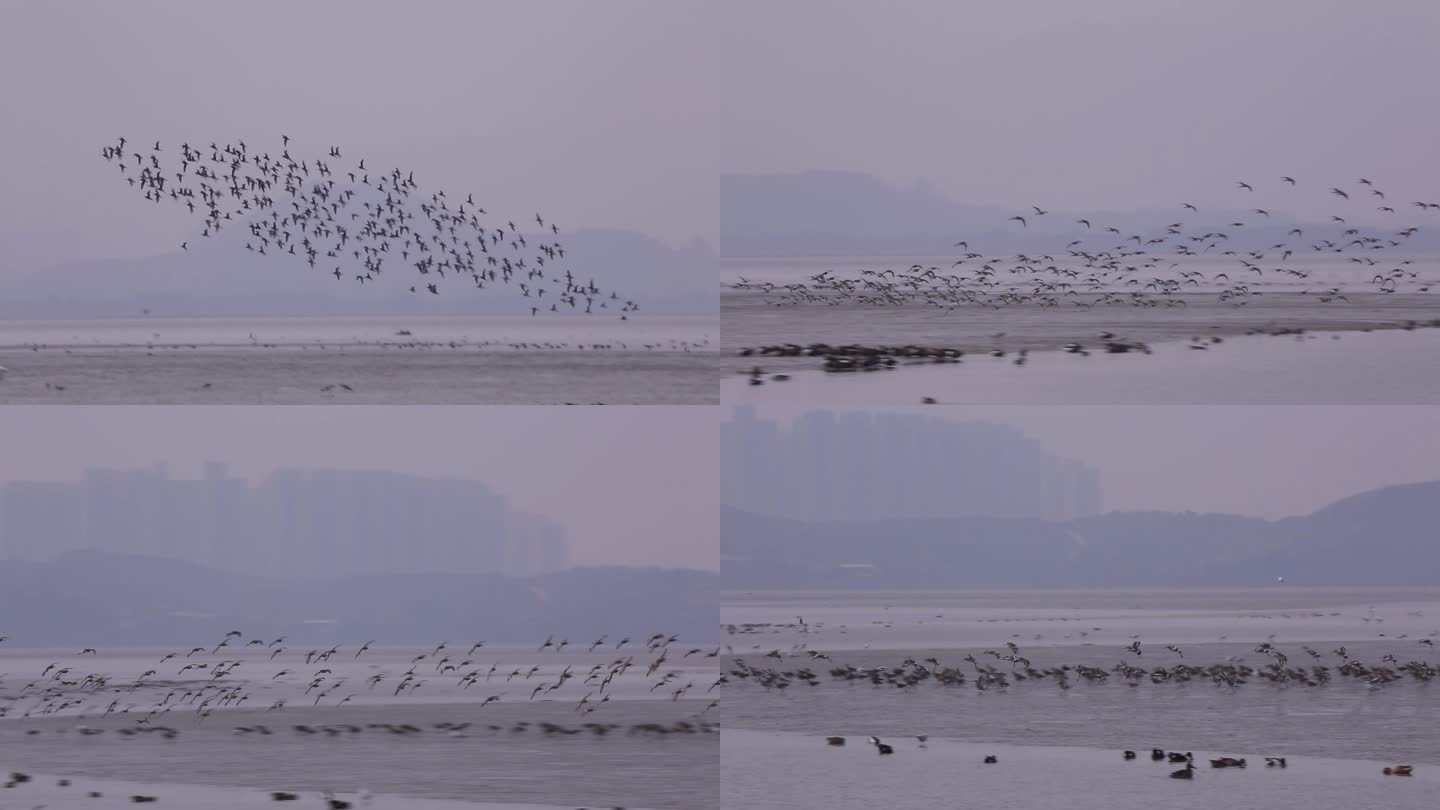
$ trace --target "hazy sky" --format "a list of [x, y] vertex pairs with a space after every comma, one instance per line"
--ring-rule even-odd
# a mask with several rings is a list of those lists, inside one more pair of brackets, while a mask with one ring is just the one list
[[[1440, 480], [1440, 407], [1394, 406], [1010, 406], [1001, 408], [950, 406], [892, 409], [960, 420], [976, 419], [1014, 425], [1058, 455], [1082, 461], [1100, 470], [1106, 510], [1142, 510], [1220, 512], [1270, 518], [1306, 514], [1343, 497], [1390, 484]], [[815, 407], [755, 405], [758, 417], [788, 420]]]
[[712, 38], [699, 0], [563, 0], [556, 2], [328, 0], [297, 3], [286, 0], [139, 0], [121, 3], [0, 2], [0, 232], [52, 232], [80, 251], [103, 255], [141, 255], [172, 250], [192, 221], [147, 210], [99, 157], [101, 146], [122, 135], [136, 145], [245, 141], [279, 155], [281, 133], [292, 136], [292, 154], [324, 156], [332, 144], [372, 165], [412, 167], [422, 188], [470, 193], [492, 213], [523, 221], [539, 210], [562, 227], [613, 227], [639, 231], [676, 243], [699, 236], [714, 240], [717, 172], [708, 117], [715, 104]]
[[[175, 212], [146, 211], [99, 157], [100, 146], [123, 134], [136, 143], [245, 139], [258, 146], [291, 134], [296, 154], [322, 153], [333, 143], [380, 166], [413, 166], [424, 185], [475, 193], [493, 213], [543, 211], [563, 227], [611, 226], [646, 232], [674, 242], [717, 233], [717, 174], [826, 168], [865, 171], [903, 184], [924, 176], [959, 201], [1082, 210], [1179, 204], [1242, 205], [1234, 179], [1271, 183], [1290, 173], [1315, 190], [1371, 177], [1397, 200], [1440, 199], [1440, 162], [1432, 159], [1440, 125], [1429, 77], [1440, 74], [1440, 4], [1431, 0], [1210, 0], [1034, 0], [1024, 3], [839, 0], [560, 0], [556, 2], [431, 0], [400, 4], [381, 0], [136, 0], [124, 3], [0, 3], [0, 231], [47, 235], [78, 254], [137, 255], [172, 250], [192, 223]], [[1323, 189], [1290, 210], [1309, 216], [1333, 213]]]
[[815, 168], [856, 170], [906, 185], [920, 177], [932, 179], [946, 195], [964, 202], [1093, 211], [1155, 206], [1246, 204], [1234, 181], [1249, 178], [1261, 192], [1287, 174], [1320, 191], [1291, 209], [1272, 197], [1267, 205], [1308, 215], [1333, 214], [1326, 189], [1365, 177], [1388, 190], [1388, 199], [1440, 201], [1440, 160], [1433, 159], [1440, 128], [1432, 77], [1440, 75], [1440, 4], [1432, 0], [1206, 0], [1033, 0], [1021, 3], [957, 2], [950, 0], [790, 0], [728, 4], [735, 12], [717, 36], [725, 42], [725, 94], [732, 97], [719, 154], [723, 171], [741, 173], [787, 172]]
[[169, 463], [171, 477], [198, 477], [204, 460], [226, 461], [234, 474], [254, 479], [283, 466], [383, 469], [429, 476], [451, 476], [483, 481], [510, 498], [516, 508], [556, 520], [567, 529], [571, 561], [578, 565], [651, 565], [716, 569], [718, 565], [718, 439], [715, 409], [702, 407], [603, 407], [157, 406], [116, 407], [11, 405], [0, 416], [0, 480], [77, 480], [88, 466], [148, 466], [157, 462]]

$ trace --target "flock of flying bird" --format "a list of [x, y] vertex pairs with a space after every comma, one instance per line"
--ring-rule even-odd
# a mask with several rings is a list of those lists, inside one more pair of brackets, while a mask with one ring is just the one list
[[[391, 699], [412, 695], [432, 681], [463, 693], [476, 685], [489, 692], [476, 710], [501, 701], [514, 689], [528, 701], [559, 698], [562, 688], [582, 718], [610, 703], [615, 679], [642, 668], [651, 694], [663, 689], [673, 702], [699, 694], [695, 681], [687, 679], [686, 663], [719, 657], [719, 647], [678, 649], [676, 636], [658, 633], [637, 644], [629, 636], [612, 643], [608, 636], [572, 648], [568, 639], [547, 638], [535, 653], [581, 647], [588, 653], [614, 652], [615, 660], [580, 671], [572, 664], [505, 666], [497, 660], [486, 667], [473, 660], [483, 641], [464, 648], [442, 643], [410, 657], [404, 671], [368, 667], [373, 672], [357, 683], [334, 666], [348, 658], [353, 664], [372, 649], [373, 640], [351, 650], [335, 646], [302, 652], [285, 647], [285, 638], [243, 640], [241, 631], [231, 631], [216, 643], [168, 653], [136, 678], [84, 670], [83, 660], [98, 653], [93, 647], [80, 650], [72, 661], [56, 660], [16, 689], [6, 689], [5, 673], [0, 673], [0, 717], [27, 718], [52, 715], [94, 719], [135, 717], [135, 727], [117, 731], [124, 736], [152, 730], [170, 739], [179, 733], [166, 719], [187, 714], [199, 725], [217, 709], [253, 707], [260, 692], [286, 686], [291, 693], [304, 684], [304, 690], [288, 697], [311, 707], [344, 705], [383, 686]], [[395, 734], [418, 733], [418, 728], [386, 723], [378, 727]], [[295, 726], [296, 733], [339, 733], [336, 728]], [[286, 709], [287, 696], [270, 701], [266, 713]], [[269, 733], [267, 726], [236, 727], [236, 733]], [[682, 728], [646, 727], [631, 730], [668, 733]], [[441, 728], [457, 737], [470, 723]], [[599, 735], [614, 729], [589, 723], [584, 727]], [[719, 704], [713, 699], [697, 714], [702, 718]], [[558, 725], [546, 733], [577, 733]], [[339, 726], [339, 730], [358, 734], [359, 727]], [[636, 655], [650, 657], [648, 663], [637, 663]], [[256, 673], [263, 666], [276, 671]], [[80, 733], [103, 733], [100, 728]]]
[[[1075, 220], [1089, 236], [1073, 240], [1053, 254], [996, 257], [972, 251], [967, 239], [954, 244], [967, 251], [949, 267], [913, 265], [907, 269], [861, 270], [858, 279], [825, 271], [812, 275], [807, 282], [780, 284], [739, 279], [734, 288], [759, 291], [772, 306], [823, 305], [896, 306], [919, 303], [950, 311], [973, 304], [994, 309], [1018, 305], [1090, 308], [1116, 306], [1151, 307], [1185, 306], [1201, 292], [1212, 292], [1218, 303], [1244, 307], [1262, 294], [1265, 285], [1279, 279], [1321, 303], [1348, 302], [1347, 293], [1358, 289], [1350, 283], [1314, 279], [1306, 256], [1343, 257], [1373, 293], [1430, 292], [1439, 281], [1422, 277], [1411, 259], [1397, 257], [1420, 227], [1366, 227], [1358, 221], [1379, 214], [1383, 219], [1399, 213], [1370, 179], [1361, 177], [1350, 190], [1334, 186], [1327, 191], [1341, 207], [1327, 225], [1328, 235], [1306, 234], [1306, 227], [1291, 228], [1285, 238], [1264, 249], [1248, 250], [1227, 247], [1243, 228], [1264, 224], [1272, 217], [1269, 208], [1252, 207], [1249, 214], [1223, 226], [1191, 226], [1178, 220], [1152, 232], [1132, 233], [1088, 219]], [[1033, 205], [1034, 214], [1009, 218], [1022, 230], [1051, 212]], [[1416, 200], [1404, 209], [1440, 215], [1440, 203]], [[1257, 194], [1254, 185], [1241, 180], [1236, 189], [1246, 197]], [[1297, 188], [1296, 179], [1286, 176], [1276, 182], [1282, 187]], [[1201, 215], [1198, 207], [1184, 202], [1182, 210], [1188, 215]], [[1220, 270], [1196, 260], [1223, 259]]]
[[[513, 221], [488, 226], [481, 221], [487, 213], [470, 194], [457, 202], [440, 189], [426, 195], [409, 170], [367, 168], [365, 158], [346, 164], [340, 148], [331, 146], [325, 158], [292, 156], [289, 136], [283, 136], [279, 156], [251, 148], [243, 141], [203, 146], [180, 143], [177, 163], [162, 165], [162, 143], [147, 147], [131, 145], [122, 136], [100, 153], [147, 202], [176, 204], [201, 219], [202, 237], [213, 238], [232, 225], [246, 228], [245, 249], [260, 255], [296, 257], [312, 268], [364, 284], [377, 281], [387, 268], [412, 268], [423, 278], [409, 291], [436, 294], [447, 280], [464, 280], [482, 289], [511, 284], [534, 301], [530, 312], [587, 313], [610, 309], [626, 320], [637, 304], [560, 268], [567, 250], [558, 240], [559, 228], [536, 213], [535, 232], [528, 235]], [[188, 239], [179, 246], [189, 251]]]
[[[644, 639], [602, 637], [582, 644], [551, 635], [531, 652], [519, 652], [528, 661], [514, 666], [487, 660], [488, 667], [474, 659], [487, 642], [453, 645], [449, 641], [402, 655], [409, 668], [365, 664], [377, 642], [303, 650], [287, 646], [287, 638], [244, 640], [244, 634], [235, 629], [214, 643], [168, 651], [140, 675], [90, 671], [83, 662], [99, 658], [100, 650], [86, 646], [69, 658], [51, 662], [29, 680], [7, 689], [6, 674], [0, 672], [0, 716], [13, 721], [50, 716], [76, 721], [51, 728], [54, 733], [88, 738], [108, 734], [121, 740], [178, 739], [184, 725], [199, 726], [218, 709], [244, 709], [264, 692], [282, 688], [288, 695], [272, 701], [262, 714], [236, 714], [233, 736], [261, 738], [288, 731], [292, 737], [326, 739], [369, 732], [402, 738], [467, 737], [486, 731], [511, 738], [534, 731], [547, 739], [583, 735], [603, 739], [613, 732], [659, 738], [719, 733], [719, 722], [710, 714], [720, 703], [699, 692], [687, 664], [720, 656], [719, 648], [680, 646], [677, 636], [658, 632]], [[386, 704], [433, 683], [457, 695], [477, 685], [492, 695], [468, 704], [467, 719], [423, 724], [384, 722], [296, 722], [272, 725], [263, 721], [292, 702], [308, 708], [343, 706], [368, 693], [387, 691]], [[662, 690], [671, 702], [699, 698], [707, 702], [692, 718], [665, 722], [620, 723], [578, 720], [603, 709], [615, 693], [615, 681], [631, 673], [631, 681], [642, 676], [652, 694]], [[541, 721], [483, 722], [485, 707], [507, 700], [511, 688], [522, 701], [574, 700], [575, 724]], [[561, 659], [552, 665], [532, 662], [569, 650], [616, 657], [585, 669]], [[317, 795], [324, 807], [336, 810], [368, 805], [372, 797], [364, 789], [354, 798], [341, 798], [331, 791]], [[279, 803], [313, 798], [291, 791], [271, 791], [268, 798]], [[35, 781], [31, 774], [14, 771], [2, 787], [15, 788]], [[131, 803], [159, 803], [159, 794], [133, 794]], [[31, 725], [23, 733], [32, 739], [46, 732]], [[371, 673], [362, 679], [353, 676], [358, 663]], [[71, 789], [72, 779], [61, 778], [57, 786]], [[389, 649], [382, 660], [396, 661], [395, 650]], [[90, 789], [84, 796], [101, 799], [102, 792]]]

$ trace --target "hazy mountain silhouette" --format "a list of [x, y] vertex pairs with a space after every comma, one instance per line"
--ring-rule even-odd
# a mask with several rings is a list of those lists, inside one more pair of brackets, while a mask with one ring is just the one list
[[729, 589], [878, 588], [1244, 587], [1272, 583], [1282, 575], [1291, 585], [1440, 585], [1440, 547], [1430, 535], [1440, 522], [1440, 481], [1388, 487], [1347, 498], [1309, 515], [1272, 521], [1223, 514], [1119, 512], [1067, 521], [977, 518], [803, 523], [722, 508], [721, 519], [722, 587]]
[[266, 578], [228, 574], [187, 562], [108, 552], [81, 551], [46, 562], [0, 561], [0, 614], [10, 646], [176, 644], [221, 637], [232, 628], [268, 638], [285, 634], [297, 643], [358, 643], [373, 637], [387, 643], [466, 639], [526, 643], [552, 633], [573, 640], [666, 632], [694, 642], [715, 639], [718, 623], [718, 576], [712, 572], [681, 569], [583, 568], [532, 577], [424, 574], [328, 578]]
[[[721, 256], [730, 257], [831, 256], [952, 256], [964, 252], [954, 244], [965, 239], [970, 250], [993, 256], [1026, 251], [1061, 255], [1067, 242], [1078, 239], [1095, 249], [1119, 244], [1098, 238], [1097, 232], [1109, 225], [1128, 233], [1162, 235], [1167, 225], [1183, 220], [1186, 231], [1222, 231], [1231, 234], [1225, 249], [1258, 251], [1287, 241], [1290, 228], [1303, 227], [1307, 246], [1320, 238], [1339, 240], [1346, 224], [1299, 222], [1277, 211], [1272, 218], [1258, 225], [1250, 209], [1183, 210], [1178, 201], [1174, 210], [1052, 212], [1041, 218], [1030, 210], [963, 204], [946, 198], [936, 187], [922, 180], [903, 188], [864, 174], [844, 171], [814, 170], [792, 174], [720, 176]], [[1406, 243], [1406, 253], [1440, 253], [1440, 236], [1423, 230]], [[1007, 219], [1026, 214], [1030, 224], [1026, 229]], [[1094, 232], [1075, 223], [1081, 217], [1096, 223]], [[1395, 231], [1411, 220], [1397, 213]], [[1233, 229], [1227, 223], [1243, 220], [1253, 224]]]
[[[243, 247], [252, 240], [246, 228], [237, 226], [212, 239], [191, 236], [188, 251], [135, 259], [91, 259], [28, 270], [12, 256], [5, 266], [7, 295], [0, 305], [0, 318], [138, 317], [145, 308], [155, 315], [176, 317], [404, 314], [529, 314], [529, 303], [514, 286], [478, 291], [468, 279], [429, 279], [441, 284], [441, 296], [410, 294], [407, 289], [422, 279], [412, 268], [395, 262], [376, 283], [362, 287], [350, 277], [341, 282], [326, 273], [323, 263], [312, 269], [299, 256], [257, 256]], [[698, 238], [680, 250], [640, 233], [612, 230], [579, 230], [561, 236], [568, 255], [563, 263], [583, 283], [593, 277], [600, 286], [616, 290], [640, 303], [644, 312], [709, 313], [717, 310], [713, 290], [718, 268], [713, 247]], [[10, 237], [22, 248], [29, 243]], [[32, 247], [20, 255], [36, 255]]]

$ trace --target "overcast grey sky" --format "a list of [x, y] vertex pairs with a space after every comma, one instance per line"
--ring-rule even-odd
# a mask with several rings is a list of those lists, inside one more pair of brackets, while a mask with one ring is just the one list
[[510, 1], [266, 0], [138, 0], [122, 3], [0, 2], [0, 232], [47, 232], [92, 255], [133, 256], [170, 251], [193, 221], [146, 210], [99, 157], [100, 147], [123, 135], [136, 144], [245, 140], [279, 154], [281, 132], [291, 136], [293, 154], [323, 157], [333, 143], [349, 157], [370, 156], [371, 165], [412, 167], [422, 188], [473, 194], [491, 213], [523, 221], [539, 210], [563, 228], [610, 227], [639, 231], [677, 244], [698, 236], [714, 241], [717, 170], [708, 114], [716, 105], [713, 38], [700, 0]]
[[521, 510], [552, 518], [566, 527], [573, 564], [718, 568], [718, 437], [715, 408], [647, 406], [624, 407], [226, 406], [11, 406], [0, 414], [0, 480], [77, 480], [87, 466], [146, 466], [165, 461], [173, 477], [198, 477], [204, 460], [227, 461], [234, 474], [254, 479], [283, 466], [382, 469], [431, 476], [454, 476], [486, 482]]
[[1440, 115], [1431, 78], [1440, 73], [1440, 4], [1431, 0], [1205, 0], [1030, 0], [1022, 3], [958, 2], [951, 0], [790, 0], [728, 4], [733, 11], [721, 32], [728, 109], [719, 161], [727, 173], [771, 173], [817, 168], [856, 170], [903, 184], [928, 177], [948, 196], [963, 202], [1092, 211], [1157, 206], [1246, 204], [1234, 181], [1249, 178], [1260, 196], [1287, 174], [1319, 191], [1292, 208], [1271, 197], [1267, 205], [1309, 216], [1334, 214], [1326, 189], [1367, 177], [1386, 189], [1390, 199], [1440, 201], [1440, 167], [1432, 145], [1440, 140]]
[[[1014, 425], [1056, 454], [1084, 461], [1100, 470], [1106, 509], [1217, 512], [1272, 518], [1306, 514], [1341, 498], [1381, 486], [1440, 479], [1440, 410], [1433, 406], [1009, 406], [1005, 407], [923, 406], [888, 410], [963, 420], [976, 419]], [[816, 407], [756, 404], [759, 417], [788, 420]]]

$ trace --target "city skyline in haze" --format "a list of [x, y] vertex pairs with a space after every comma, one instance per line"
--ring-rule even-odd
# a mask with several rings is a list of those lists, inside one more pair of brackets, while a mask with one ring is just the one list
[[920, 415], [957, 422], [982, 421], [1018, 429], [1046, 451], [1096, 469], [1104, 486], [1105, 511], [1210, 512], [1271, 519], [1305, 515], [1346, 497], [1390, 485], [1440, 480], [1440, 460], [1432, 437], [1440, 435], [1440, 412], [1430, 406], [1267, 405], [1263, 406], [918, 406], [906, 408], [824, 407], [808, 404], [754, 404], [755, 417], [788, 426], [808, 414], [827, 411], [836, 419], [852, 413], [871, 415]]
[[929, 414], [811, 410], [784, 424], [756, 417], [753, 406], [737, 406], [731, 419], [721, 424], [721, 504], [760, 514], [810, 521], [847, 520], [943, 519], [956, 517], [1029, 518], [1060, 520], [1092, 516], [1103, 512], [1103, 492], [1099, 472], [1077, 460], [1059, 457], [1012, 426], [973, 420], [951, 420]]
[[232, 573], [290, 576], [343, 576], [403, 573], [494, 574], [525, 576], [557, 572], [568, 567], [565, 533], [556, 523], [517, 511], [483, 482], [398, 474], [390, 471], [278, 468], [259, 481], [233, 477], [224, 463], [211, 461], [196, 478], [172, 478], [166, 465], [128, 469], [92, 467], [77, 481], [13, 481], [0, 485], [0, 559], [47, 561], [74, 551], [116, 552], [185, 560]]
[[280, 468], [388, 471], [427, 478], [454, 478], [481, 482], [517, 510], [558, 524], [566, 536], [568, 564], [580, 567], [609, 566], [718, 569], [718, 444], [713, 409], [639, 406], [623, 408], [388, 406], [107, 406], [16, 406], [11, 406], [0, 428], [0, 484], [12, 481], [78, 481], [89, 467], [144, 468], [163, 463], [174, 478], [201, 478], [206, 461], [223, 461], [232, 476], [258, 481]]

